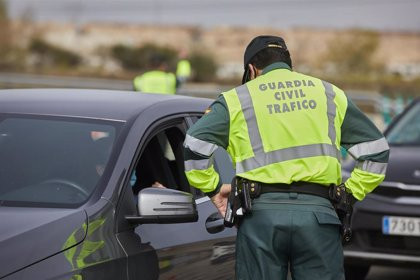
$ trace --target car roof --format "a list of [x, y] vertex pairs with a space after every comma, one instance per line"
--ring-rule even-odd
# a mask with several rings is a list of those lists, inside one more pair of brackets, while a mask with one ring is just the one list
[[47, 115], [79, 117], [125, 121], [137, 116], [143, 111], [153, 106], [158, 106], [158, 110], [164, 111], [166, 110], [184, 112], [203, 112], [210, 103], [210, 99], [192, 97], [175, 95], [149, 94], [127, 91], [102, 90], [82, 89], [50, 89], [16, 89], [0, 90], [0, 113], [34, 114], [39, 115]]

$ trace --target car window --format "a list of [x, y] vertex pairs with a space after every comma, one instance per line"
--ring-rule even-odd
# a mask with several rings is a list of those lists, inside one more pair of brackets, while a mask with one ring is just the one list
[[109, 122], [100, 122], [93, 120], [83, 119], [43, 117], [6, 117], [0, 120], [0, 200], [3, 204], [18, 203], [30, 206], [40, 206], [45, 205], [61, 207], [75, 207], [86, 201], [100, 181], [104, 173], [117, 134], [118, 124]]
[[132, 173], [130, 183], [133, 189], [133, 193], [136, 195], [143, 189], [149, 187], [164, 187], [189, 192], [190, 188], [184, 173], [184, 169], [183, 150], [182, 146], [185, 135], [181, 126], [173, 126], [157, 132], [148, 140], [146, 145], [139, 157]]
[[415, 106], [411, 107], [409, 111], [402, 116], [395, 125], [393, 125], [387, 133], [387, 138], [390, 144], [397, 145], [420, 145], [420, 104], [418, 101]]
[[[186, 178], [184, 169], [183, 144], [185, 137], [185, 130], [183, 126], [179, 124], [168, 128], [156, 131], [147, 142], [136, 162], [134, 169], [131, 173], [130, 182], [134, 195], [137, 195], [139, 191], [147, 187], [164, 187], [192, 193], [196, 198], [205, 197], [204, 193], [194, 187], [190, 186]], [[231, 183], [233, 177], [235, 173], [229, 156], [223, 148], [218, 148], [214, 154], [214, 163], [215, 169], [219, 174], [222, 183]], [[191, 124], [199, 118], [194, 118], [193, 121], [189, 120]]]

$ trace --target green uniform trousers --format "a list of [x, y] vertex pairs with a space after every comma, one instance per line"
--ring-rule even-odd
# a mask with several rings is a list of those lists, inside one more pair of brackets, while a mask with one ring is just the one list
[[253, 200], [253, 205], [252, 213], [244, 218], [238, 230], [236, 245], [236, 280], [251, 279], [255, 280], [266, 279], [286, 279], [289, 269], [293, 280], [344, 280], [343, 253], [339, 228], [340, 222], [329, 200], [324, 198], [312, 195], [292, 193], [266, 193]]

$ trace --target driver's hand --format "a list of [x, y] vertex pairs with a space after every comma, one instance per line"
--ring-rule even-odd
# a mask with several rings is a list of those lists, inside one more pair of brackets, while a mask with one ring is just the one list
[[153, 185], [152, 183], [152, 187], [161, 188], [167, 188], [159, 182], [157, 181], [155, 181]]

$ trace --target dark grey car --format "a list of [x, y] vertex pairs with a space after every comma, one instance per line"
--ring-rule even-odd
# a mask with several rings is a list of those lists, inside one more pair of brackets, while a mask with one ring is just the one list
[[[0, 279], [70, 279], [77, 280], [100, 279], [232, 279], [234, 274], [234, 241], [236, 233], [235, 229], [224, 229], [221, 218], [208, 198], [197, 190], [190, 187], [183, 171], [182, 145], [186, 131], [208, 107], [212, 100], [177, 96], [151, 95], [128, 92], [81, 90], [40, 89], [36, 90], [0, 90]], [[230, 182], [234, 172], [225, 151], [219, 149], [216, 153], [215, 166], [221, 174], [222, 182]], [[155, 189], [156, 182], [167, 187]]]
[[[353, 240], [351, 244], [345, 248], [345, 258], [347, 279], [364, 279], [369, 269], [372, 264], [403, 266], [415, 266], [420, 264], [420, 99], [417, 99], [392, 123], [384, 133], [390, 145], [390, 157], [384, 182], [379, 186], [361, 202], [356, 204], [352, 220]], [[353, 165], [349, 164], [347, 171], [351, 170]]]

